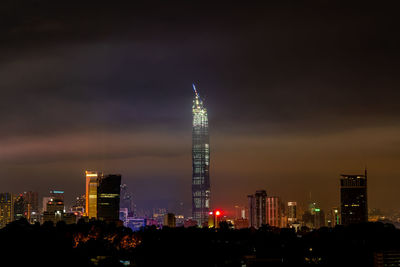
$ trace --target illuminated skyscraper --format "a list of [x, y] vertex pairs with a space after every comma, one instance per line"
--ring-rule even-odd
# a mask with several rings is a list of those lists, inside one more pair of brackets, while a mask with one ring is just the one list
[[279, 227], [281, 226], [280, 221], [281, 223], [281, 203], [279, 197], [272, 196], [266, 198], [266, 211], [267, 217], [266, 215], [267, 220], [267, 224], [274, 227]]
[[340, 190], [341, 212], [341, 221], [343, 225], [349, 225], [347, 224], [366, 222], [368, 221], [367, 193], [367, 171], [365, 170], [365, 175], [346, 175], [342, 174], [340, 181]]
[[288, 221], [289, 223], [293, 223], [297, 221], [297, 202], [288, 202], [288, 212], [287, 210]]
[[11, 193], [0, 193], [0, 228], [4, 227], [13, 220], [14, 215], [13, 214], [14, 210], [13, 203], [13, 197]]
[[192, 133], [192, 218], [197, 221], [199, 227], [208, 221], [208, 215], [210, 207], [210, 183], [209, 172], [210, 156], [209, 143], [208, 120], [207, 109], [203, 106], [203, 102], [194, 85], [193, 84], [194, 94], [192, 113], [193, 118]]
[[98, 182], [98, 178], [102, 176], [102, 173], [100, 173], [93, 171], [87, 171], [85, 172], [86, 176], [86, 205], [85, 209], [86, 215], [90, 218], [97, 218], [97, 194]]

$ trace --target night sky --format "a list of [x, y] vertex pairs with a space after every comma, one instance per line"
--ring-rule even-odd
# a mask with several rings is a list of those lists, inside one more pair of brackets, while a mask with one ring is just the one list
[[208, 109], [210, 130], [211, 162], [210, 174], [213, 206], [230, 210], [237, 204], [246, 205], [246, 196], [260, 189], [266, 189], [268, 195], [279, 195], [286, 201], [306, 202], [311, 197], [325, 209], [339, 205], [339, 173], [362, 172], [367, 166], [369, 177], [369, 204], [370, 208], [396, 209], [400, 200], [400, 74], [400, 42], [398, 9], [386, 2], [308, 1], [270, 1], [266, 4], [200, 4], [193, 1], [144, 4], [110, 4], [94, 1], [86, 5], [53, 3], [59, 1], [0, 1], [0, 192], [38, 191], [43, 196], [51, 189], [65, 189], [68, 201], [85, 191], [84, 170], [101, 170], [107, 173], [120, 173], [134, 195], [138, 208], [166, 207], [173, 210], [177, 203], [184, 202], [188, 216], [191, 205], [191, 111], [193, 93], [191, 85], [195, 81]]

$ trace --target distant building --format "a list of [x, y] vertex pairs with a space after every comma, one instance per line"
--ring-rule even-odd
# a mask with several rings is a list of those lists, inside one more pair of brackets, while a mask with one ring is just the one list
[[281, 227], [281, 203], [279, 197], [277, 197], [271, 196], [273, 197], [268, 197], [266, 198], [266, 202], [267, 224], [270, 226], [277, 227]]
[[128, 216], [126, 227], [128, 227], [132, 229], [134, 231], [138, 231], [145, 227], [147, 224], [147, 220], [144, 218], [129, 218]]
[[243, 218], [239, 218], [239, 219], [234, 220], [234, 227], [235, 229], [239, 229], [248, 228], [249, 227], [249, 223], [248, 219]]
[[248, 211], [249, 227], [256, 227], [256, 212], [255, 203], [255, 199], [254, 195], [248, 195]]
[[93, 218], [97, 218], [97, 196], [98, 180], [101, 176], [102, 178], [102, 173], [99, 173], [95, 171], [87, 171], [85, 172], [86, 178], [86, 198], [85, 209], [86, 215], [89, 219]]
[[121, 175], [111, 174], [99, 178], [98, 182], [97, 197], [97, 218], [101, 220], [108, 221], [108, 222], [115, 221], [115, 222], [119, 220], [120, 202], [120, 193], [121, 179]]
[[265, 190], [258, 190], [254, 195], [250, 195], [248, 196], [249, 206], [249, 212], [250, 226], [253, 227], [258, 228], [267, 223], [266, 204], [267, 194]]
[[64, 201], [61, 199], [56, 199], [50, 198], [50, 199], [46, 205], [46, 211], [43, 212], [43, 215], [42, 222], [50, 221], [54, 223], [56, 223], [59, 221], [63, 220], [64, 208]]
[[47, 210], [47, 203], [53, 198], [49, 197], [43, 197], [42, 200], [42, 212], [48, 211]]
[[119, 219], [123, 222], [125, 226], [127, 225], [127, 221], [129, 216], [128, 215], [128, 208], [120, 208], [119, 217]]
[[287, 215], [289, 225], [297, 221], [297, 202], [288, 202]]
[[325, 214], [323, 210], [317, 205], [318, 204], [314, 202], [309, 204], [309, 210], [305, 211], [302, 217], [303, 224], [308, 227], [312, 229], [318, 229], [321, 227], [325, 226]]
[[189, 227], [193, 227], [198, 225], [197, 221], [196, 221], [192, 219], [188, 219], [184, 221], [184, 226], [185, 228]]
[[176, 219], [174, 214], [172, 213], [168, 213], [164, 215], [164, 219], [163, 226], [166, 226], [172, 228], [176, 227]]
[[26, 208], [27, 212], [29, 209], [29, 215], [34, 212], [34, 213], [38, 213], [39, 211], [39, 203], [38, 192], [26, 191], [28, 192], [24, 192], [23, 194], [25, 201], [27, 207]]
[[203, 101], [200, 96], [194, 85], [193, 84], [194, 94], [192, 112], [192, 215], [193, 219], [197, 221], [199, 226], [207, 224], [210, 208], [210, 199], [211, 195], [209, 169], [210, 165], [210, 150], [209, 143], [208, 120], [207, 110], [204, 106]]
[[22, 218], [25, 218], [26, 216], [25, 211], [26, 213], [26, 205], [25, 198], [23, 194], [19, 194], [14, 196], [14, 220], [18, 220]]
[[50, 196], [51, 198], [64, 201], [64, 191], [60, 190], [51, 190], [50, 192]]
[[133, 196], [131, 192], [129, 190], [127, 185], [126, 184], [122, 184], [121, 187], [121, 191], [120, 208], [126, 208], [130, 217], [134, 217], [137, 216], [136, 207], [136, 206], [133, 200]]
[[340, 181], [340, 190], [341, 212], [341, 223], [344, 225], [348, 225], [354, 223], [368, 222], [367, 190], [367, 171], [365, 170], [365, 175], [348, 175], [342, 174]]
[[14, 219], [14, 213], [13, 215], [14, 210], [13, 203], [13, 197], [11, 193], [0, 193], [0, 228], [4, 227]]
[[80, 196], [76, 197], [75, 202], [71, 208], [70, 211], [79, 217], [83, 216], [85, 213], [85, 201], [86, 203], [85, 195]]
[[328, 221], [327, 220], [329, 228], [330, 227], [334, 227], [339, 224], [340, 224], [340, 213], [338, 208], [334, 207], [333, 209], [332, 207], [330, 214], [329, 212]]

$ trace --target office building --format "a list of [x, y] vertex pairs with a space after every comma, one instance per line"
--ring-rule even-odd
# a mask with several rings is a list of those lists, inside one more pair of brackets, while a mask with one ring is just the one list
[[64, 201], [64, 191], [60, 190], [51, 190], [50, 192], [50, 196], [51, 198]]
[[192, 128], [192, 217], [198, 224], [200, 226], [207, 224], [210, 207], [210, 179], [209, 175], [210, 157], [209, 137], [208, 126], [208, 120], [207, 109], [204, 107], [203, 102], [199, 94], [194, 85], [193, 84], [194, 96], [192, 110], [193, 121]]
[[26, 207], [27, 211], [29, 210], [28, 214], [31, 215], [32, 212], [37, 213], [39, 212], [39, 209], [38, 192], [36, 192], [28, 191], [23, 193], [23, 197], [24, 197], [27, 208]]
[[14, 219], [14, 213], [13, 215], [14, 210], [13, 203], [13, 197], [11, 193], [0, 193], [0, 228], [4, 227]]
[[102, 177], [102, 173], [99, 173], [95, 171], [87, 171], [85, 172], [86, 178], [86, 200], [85, 211], [86, 215], [89, 219], [93, 218], [97, 218], [97, 195], [98, 183], [98, 179]]
[[267, 223], [266, 204], [267, 194], [265, 190], [259, 190], [253, 195], [248, 195], [249, 209], [249, 219], [250, 227], [253, 227], [258, 228]]
[[289, 225], [297, 221], [297, 202], [288, 202], [287, 215]]
[[344, 225], [350, 225], [348, 224], [367, 222], [368, 220], [367, 190], [367, 172], [366, 169], [364, 175], [349, 175], [341, 174], [340, 182], [341, 222]]
[[277, 227], [281, 227], [281, 203], [279, 197], [272, 196], [266, 198], [266, 214], [267, 224], [270, 226]]
[[119, 220], [120, 202], [121, 175], [109, 174], [98, 179], [97, 198], [97, 217], [98, 219], [110, 222], [114, 221], [115, 222]]
[[19, 194], [14, 196], [14, 201], [13, 199], [14, 205], [14, 220], [18, 220], [22, 218], [25, 218], [26, 216], [25, 211], [26, 213], [26, 204], [25, 199], [23, 194]]
[[172, 228], [176, 227], [176, 219], [174, 214], [172, 213], [168, 213], [164, 215], [164, 219], [163, 226], [169, 227]]

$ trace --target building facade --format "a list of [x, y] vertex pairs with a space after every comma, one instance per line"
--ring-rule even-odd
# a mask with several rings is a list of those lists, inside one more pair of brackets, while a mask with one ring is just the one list
[[86, 200], [85, 211], [86, 215], [89, 219], [93, 218], [97, 218], [97, 194], [98, 182], [98, 178], [102, 177], [102, 173], [99, 173], [95, 171], [87, 171], [85, 172], [86, 178], [86, 197], [85, 202]]
[[350, 225], [348, 224], [367, 222], [368, 220], [367, 190], [367, 172], [366, 169], [364, 175], [348, 175], [342, 174], [340, 180], [340, 191], [341, 213], [341, 223], [344, 225]]
[[267, 203], [266, 204], [267, 198], [267, 194], [265, 190], [259, 190], [253, 195], [248, 195], [249, 211], [249, 223], [250, 227], [253, 227], [258, 228], [265, 224], [267, 224], [267, 215], [266, 211]]
[[0, 228], [4, 227], [14, 219], [13, 217], [14, 217], [13, 197], [11, 193], [0, 193]]
[[114, 174], [110, 174], [102, 177], [98, 179], [97, 198], [97, 217], [98, 219], [110, 222], [114, 221], [115, 222], [119, 220], [120, 202], [121, 175]]
[[287, 211], [288, 222], [289, 224], [293, 223], [297, 221], [297, 202], [288, 202], [288, 206]]
[[273, 197], [267, 197], [266, 200], [266, 210], [267, 224], [270, 226], [277, 227], [281, 227], [281, 203], [279, 197], [271, 196]]
[[204, 107], [203, 102], [194, 85], [193, 84], [194, 96], [192, 110], [193, 121], [192, 122], [192, 214], [193, 220], [197, 221], [198, 225], [201, 226], [208, 222], [208, 215], [210, 208], [210, 179], [209, 175], [210, 157], [208, 121], [207, 109]]

